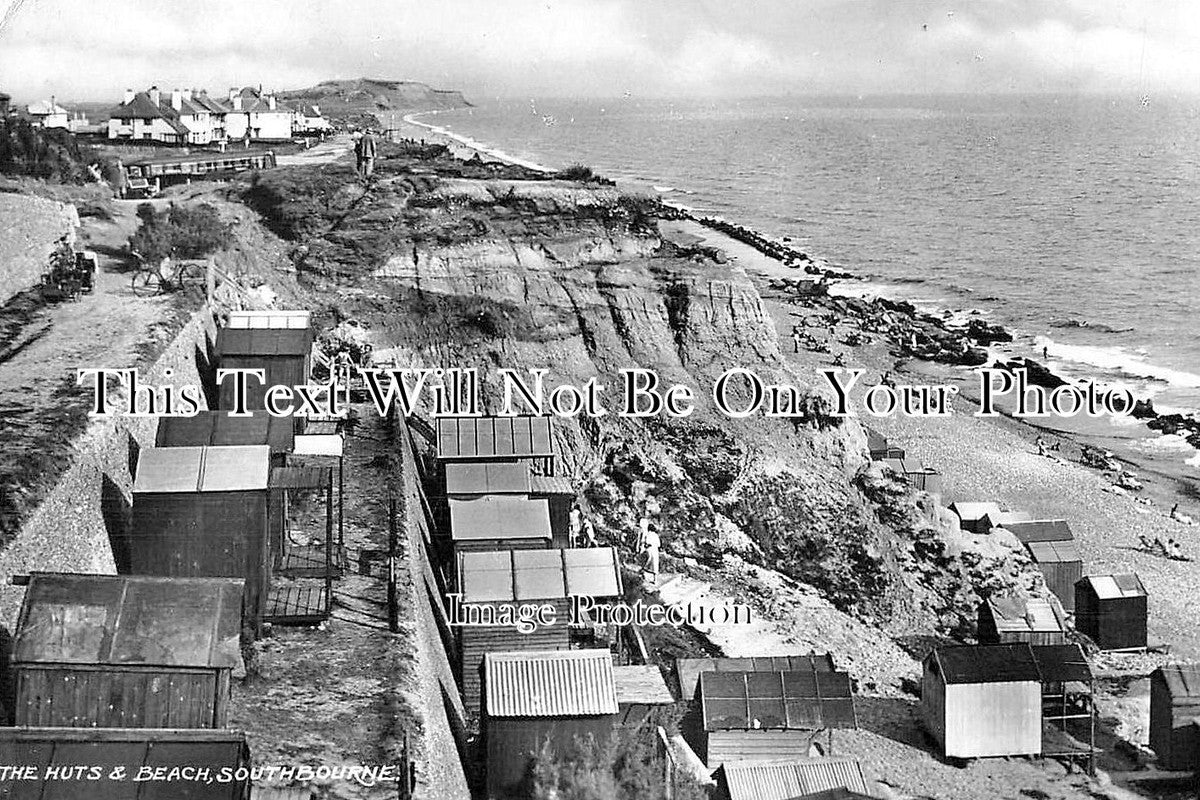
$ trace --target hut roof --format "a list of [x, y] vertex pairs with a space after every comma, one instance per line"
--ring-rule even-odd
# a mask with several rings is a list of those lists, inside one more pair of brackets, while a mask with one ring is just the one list
[[730, 800], [796, 800], [814, 793], [844, 789], [863, 794], [870, 790], [860, 764], [857, 760], [822, 758], [785, 762], [769, 762], [755, 761], [726, 763], [721, 766], [720, 772]]
[[1170, 696], [1174, 698], [1200, 698], [1200, 664], [1182, 664], [1176, 663], [1162, 666], [1156, 671], [1161, 677], [1168, 689]]
[[498, 602], [561, 598], [569, 596], [616, 597], [622, 593], [619, 559], [614, 548], [604, 548], [462, 552], [458, 558], [458, 586], [465, 602]]
[[304, 356], [310, 353], [313, 341], [312, 331], [308, 329], [250, 328], [234, 328], [224, 327], [218, 331], [216, 351], [219, 356]]
[[503, 494], [529, 494], [531, 490], [530, 464], [528, 460], [484, 462], [463, 462], [447, 464], [445, 470], [446, 495]]
[[666, 683], [660, 669], [653, 664], [639, 665], [613, 666], [616, 697], [619, 704], [654, 705], [668, 705], [675, 702], [675, 698]]
[[297, 456], [318, 456], [341, 457], [344, 451], [344, 437], [339, 433], [316, 433], [312, 434], [298, 434], [294, 438], [293, 454]]
[[450, 498], [448, 502], [450, 511], [451, 535], [454, 541], [502, 539], [552, 539], [548, 501], [544, 499], [529, 499], [524, 497], [503, 495], [485, 495], [471, 498]]
[[998, 631], [1003, 632], [1060, 632], [1065, 630], [1066, 622], [1060, 611], [1048, 600], [1037, 598], [1013, 597], [991, 597], [983, 603], [991, 613]]
[[994, 645], [966, 645], [935, 648], [929, 655], [938, 665], [946, 684], [973, 684], [997, 682], [1040, 682], [1041, 678], [1030, 644], [1018, 643]]
[[1074, 541], [1074, 536], [1068, 523], [1064, 520], [1051, 520], [1009, 521], [1004, 523], [1002, 527], [1015, 535], [1018, 540], [1025, 544], [1033, 542], [1051, 542]]
[[484, 707], [488, 716], [494, 718], [582, 717], [610, 715], [618, 712], [612, 657], [607, 649], [509, 653], [486, 653], [484, 661]]
[[554, 455], [551, 417], [527, 416], [508, 417], [442, 417], [437, 420], [437, 458], [442, 459], [484, 459], [522, 457], [541, 457]]
[[306, 330], [311, 328], [311, 312], [307, 310], [271, 310], [243, 310], [230, 312], [226, 327], [230, 329], [283, 329]]
[[532, 475], [530, 493], [537, 496], [558, 495], [575, 495], [576, 493], [569, 479], [563, 476]]
[[156, 438], [156, 447], [269, 445], [274, 452], [287, 452], [292, 449], [294, 440], [292, 419], [283, 417], [275, 417], [263, 412], [246, 416], [231, 416], [229, 412], [207, 410], [190, 417], [159, 417]]
[[884, 459], [880, 462], [900, 474], [937, 474], [935, 470], [924, 465], [919, 461], [915, 459], [906, 457], [902, 459], [893, 459], [895, 458]]
[[1137, 575], [1131, 573], [1116, 575], [1100, 575], [1086, 576], [1078, 582], [1089, 585], [1099, 600], [1108, 600], [1146, 596], [1146, 590]]
[[681, 690], [685, 698], [694, 698], [697, 689], [700, 675], [705, 672], [786, 672], [790, 671], [835, 672], [836, 667], [831, 654], [811, 654], [804, 655], [746, 658], [720, 658], [676, 659], [676, 668]]
[[1040, 645], [1031, 647], [1042, 681], [1050, 683], [1065, 683], [1069, 682], [1090, 683], [1093, 677], [1089, 662], [1081, 647], [1077, 644], [1067, 644], [1063, 645]]
[[958, 516], [961, 521], [968, 522], [979, 521], [990, 515], [999, 515], [1001, 510], [998, 504], [993, 502], [954, 502], [947, 507]]
[[122, 666], [139, 665], [194, 667], [234, 667], [239, 665], [243, 580], [226, 578], [164, 578], [160, 577], [33, 573], [22, 606], [13, 659], [17, 663], [63, 663]]
[[270, 447], [263, 445], [246, 446], [144, 448], [139, 455], [136, 475], [133, 493], [185, 493], [263, 490], [267, 488], [270, 464]]
[[795, 672], [707, 672], [700, 675], [700, 692], [705, 730], [753, 730], [758, 729], [819, 730], [831, 728], [857, 728], [857, 720], [850, 677], [847, 673], [836, 672], [799, 671]]
[[270, 474], [270, 489], [322, 489], [332, 485], [332, 467], [296, 466], [274, 467]]
[[1069, 541], [1032, 541], [1025, 543], [1026, 547], [1034, 561], [1039, 564], [1060, 563], [1074, 563], [1083, 561], [1076, 541]]

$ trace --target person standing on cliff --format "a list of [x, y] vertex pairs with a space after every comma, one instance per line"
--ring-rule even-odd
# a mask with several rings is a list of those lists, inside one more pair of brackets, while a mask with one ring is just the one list
[[798, 325], [793, 325], [791, 335], [794, 349], [793, 352], [798, 354], [800, 347], [801, 337]]
[[358, 160], [360, 178], [365, 182], [372, 177], [377, 148], [377, 144], [373, 134], [367, 129], [356, 143], [356, 153]]
[[660, 557], [661, 539], [656, 527], [651, 525], [644, 536], [643, 549], [645, 560], [645, 570], [653, 575], [649, 585], [653, 586], [657, 584], [660, 568]]

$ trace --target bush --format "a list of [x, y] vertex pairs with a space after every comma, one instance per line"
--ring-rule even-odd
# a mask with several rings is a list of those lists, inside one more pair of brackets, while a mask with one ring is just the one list
[[172, 205], [167, 211], [157, 212], [151, 203], [143, 203], [138, 206], [137, 213], [140, 220], [139, 228], [130, 239], [130, 248], [141, 255], [147, 262], [155, 263], [167, 257], [178, 259], [191, 259], [202, 258], [222, 248], [227, 242], [230, 235], [230, 226], [222, 221], [216, 208], [208, 204], [189, 206]]
[[39, 128], [26, 120], [13, 119], [6, 121], [0, 120], [0, 174], [26, 176], [67, 184], [81, 184], [95, 182], [96, 178], [88, 166], [95, 165], [103, 175], [109, 170], [109, 165], [93, 148], [80, 145], [76, 137], [64, 130]]

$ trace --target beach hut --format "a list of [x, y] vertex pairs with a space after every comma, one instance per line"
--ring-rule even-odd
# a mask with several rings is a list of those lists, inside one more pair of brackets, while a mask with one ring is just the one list
[[486, 495], [530, 495], [532, 487], [530, 462], [521, 460], [487, 462], [454, 462], [445, 465], [445, 478], [446, 496], [464, 498]]
[[933, 469], [925, 466], [916, 459], [906, 457], [899, 459], [883, 459], [882, 463], [902, 477], [905, 481], [915, 488], [933, 494], [942, 494], [942, 478], [940, 473]]
[[1155, 670], [1151, 675], [1150, 718], [1149, 744], [1157, 755], [1160, 768], [1168, 770], [1200, 770], [1200, 730], [1196, 723], [1200, 718], [1200, 664], [1169, 664]]
[[331, 616], [332, 580], [340, 576], [344, 558], [334, 542], [334, 510], [333, 469], [327, 466], [286, 466], [273, 468], [270, 477], [270, 488], [284, 514], [279, 524], [272, 524], [270, 551], [272, 577], [263, 617], [266, 622], [288, 625], [315, 625]]
[[262, 412], [245, 417], [230, 416], [228, 412], [207, 410], [190, 417], [158, 417], [155, 447], [193, 447], [216, 446], [263, 445], [269, 446], [273, 464], [282, 464], [286, 454], [292, 451], [294, 442], [293, 427], [291, 420], [283, 417], [274, 417]]
[[1004, 527], [1011, 523], [1028, 521], [1032, 520], [1032, 516], [1028, 512], [1020, 511], [1009, 511], [1001, 509], [993, 512], [988, 512], [981, 521], [980, 525], [985, 533], [990, 532], [994, 529], [1000, 527]]
[[698, 754], [711, 770], [727, 762], [807, 758], [819, 740], [825, 734], [831, 749], [833, 729], [857, 729], [857, 719], [851, 681], [848, 673], [803, 670], [786, 672], [705, 672], [700, 674], [699, 685], [702, 725], [698, 741]]
[[524, 460], [530, 461], [535, 473], [554, 475], [555, 466], [554, 431], [552, 418], [547, 416], [514, 416], [510, 417], [441, 417], [437, 419], [436, 441], [438, 461], [443, 463]]
[[831, 654], [810, 653], [806, 655], [763, 657], [751, 657], [693, 658], [676, 660], [676, 672], [682, 699], [699, 702], [699, 676], [705, 672], [836, 672], [837, 668]]
[[487, 495], [472, 497], [456, 497], [448, 499], [450, 522], [450, 530], [454, 551], [517, 549], [543, 549], [551, 546], [553, 540], [547, 500], [534, 500], [523, 496], [503, 495]]
[[864, 426], [867, 438], [869, 456], [872, 461], [888, 459], [905, 459], [905, 449], [890, 444], [888, 439], [870, 426]]
[[344, 504], [345, 498], [344, 475], [344, 460], [345, 437], [340, 431], [324, 432], [316, 431], [327, 423], [310, 423], [305, 426], [305, 433], [296, 435], [289, 462], [297, 465], [314, 464], [324, 464], [336, 469], [335, 487], [337, 530], [337, 544], [334, 563], [339, 570], [344, 568], [346, 555], [344, 535]]
[[457, 584], [461, 610], [469, 604], [475, 613], [491, 615], [524, 605], [551, 605], [556, 624], [529, 626], [524, 631], [513, 625], [463, 625], [457, 628], [462, 690], [467, 708], [478, 709], [481, 693], [481, 665], [488, 652], [541, 652], [570, 649], [573, 641], [579, 645], [587, 628], [573, 629], [569, 626], [571, 597], [586, 597], [601, 601], [621, 597], [622, 590], [619, 558], [614, 548], [531, 550], [469, 551], [457, 555]]
[[981, 603], [978, 609], [978, 642], [984, 645], [1026, 642], [1032, 645], [1047, 645], [1064, 644], [1066, 640], [1066, 620], [1059, 608], [1048, 600], [1015, 596], [990, 597]]
[[1094, 766], [1096, 712], [1094, 678], [1088, 661], [1081, 647], [1076, 644], [1033, 646], [1032, 650], [1042, 682], [1042, 708], [1043, 734], [1041, 755], [1083, 761], [1091, 772]]
[[872, 797], [870, 787], [859, 762], [855, 760], [823, 758], [807, 758], [772, 763], [750, 762], [723, 764], [717, 772], [717, 799], [722, 800], [802, 800], [807, 797], [822, 800], [854, 800]]
[[567, 478], [560, 476], [532, 475], [531, 480], [530, 498], [537, 500], [545, 500], [549, 507], [553, 547], [570, 547], [579, 544], [570, 542], [570, 511], [578, 496]]
[[923, 662], [921, 706], [926, 726], [938, 744], [940, 753], [946, 758], [975, 758], [1040, 754], [1042, 744], [1042, 697], [1041, 678], [1030, 644], [1015, 644], [941, 647], [933, 649]]
[[1050, 520], [1010, 521], [1001, 526], [1005, 530], [1009, 531], [1023, 544], [1041, 572], [1048, 587], [1062, 603], [1065, 610], [1073, 612], [1075, 601], [1075, 584], [1083, 575], [1082, 559], [1069, 524], [1064, 519]]
[[268, 502], [270, 451], [268, 446], [146, 448], [140, 452], [133, 490], [132, 522], [117, 568], [124, 574], [176, 577], [237, 577], [245, 579], [245, 602], [247, 622], [257, 628], [264, 614], [270, 577]]
[[991, 515], [998, 516], [1001, 512], [999, 506], [992, 502], [954, 502], [947, 507], [958, 517], [960, 528], [965, 531], [977, 534], [987, 534], [990, 529], [985, 521]]
[[[167, 798], [195, 798], [199, 800], [247, 800], [250, 796], [249, 774], [250, 756], [244, 732], [225, 730], [94, 728], [16, 728], [0, 728], [0, 764], [10, 769], [7, 776], [0, 776], [0, 796], [9, 800], [64, 800], [78, 798], [102, 800], [163, 800]], [[96, 780], [62, 778], [82, 768], [97, 768], [100, 775]], [[176, 775], [176, 781], [134, 779], [146, 767], [148, 775]], [[183, 781], [183, 775], [204, 769], [214, 780]], [[116, 768], [124, 770], [124, 781], [111, 778]], [[227, 782], [214, 779], [223, 773], [229, 773]]]
[[[234, 328], [226, 326], [218, 330], [216, 349], [219, 369], [259, 369], [264, 371], [265, 379], [262, 383], [252, 378], [246, 380], [246, 411], [265, 410], [264, 400], [267, 387], [278, 385], [295, 386], [308, 384], [311, 364], [311, 353], [314, 339], [311, 328]], [[234, 410], [236, 406], [236, 382], [231, 376], [220, 382], [219, 406], [222, 411]]]
[[1101, 650], [1121, 650], [1146, 648], [1147, 642], [1148, 598], [1145, 588], [1136, 574], [1087, 576], [1076, 583], [1075, 608], [1077, 630], [1091, 638]]
[[614, 666], [614, 679], [619, 710], [617, 721], [619, 727], [635, 727], [645, 721], [656, 711], [672, 706], [675, 702], [675, 698], [666, 683], [659, 667], [653, 664]]
[[571, 743], [576, 737], [604, 742], [612, 732], [619, 713], [611, 654], [606, 650], [575, 650], [550, 652], [488, 653], [484, 662], [484, 690], [481, 732], [486, 760], [486, 784], [490, 796], [499, 795], [522, 780], [532, 758], [546, 745], [552, 748]]
[[29, 579], [17, 626], [11, 666], [15, 684], [15, 722], [16, 726], [128, 728], [221, 728], [227, 724], [231, 673], [241, 665], [242, 579], [191, 579], [79, 574], [33, 573]]

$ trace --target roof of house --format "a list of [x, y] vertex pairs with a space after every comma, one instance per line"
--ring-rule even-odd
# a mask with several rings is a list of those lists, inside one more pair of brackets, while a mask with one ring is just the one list
[[618, 704], [645, 705], [668, 705], [674, 703], [675, 699], [658, 666], [652, 664], [636, 665], [614, 666], [614, 680]]
[[240, 637], [244, 580], [228, 578], [183, 578], [45, 573], [33, 573], [25, 595], [14, 648], [14, 663], [55, 663], [235, 668], [240, 662]]
[[1099, 575], [1086, 576], [1076, 583], [1088, 584], [1099, 600], [1119, 599], [1146, 596], [1147, 593], [1142, 583], [1137, 575], [1132, 573], [1116, 575]]
[[116, 119], [142, 119], [165, 118], [169, 114], [173, 116], [173, 110], [168, 103], [164, 108], [161, 101], [157, 105], [152, 101], [148, 92], [143, 91], [135, 94], [131, 101], [119, 104], [110, 112], [110, 116]]
[[1171, 696], [1175, 698], [1200, 698], [1200, 664], [1193, 663], [1189, 664], [1174, 663], [1165, 665], [1156, 670], [1152, 675], [1158, 675], [1165, 683]]
[[719, 782], [724, 784], [730, 800], [795, 800], [815, 793], [846, 788], [863, 796], [870, 790], [858, 760], [822, 758], [782, 762], [766, 762], [756, 761], [724, 763], [719, 770]]
[[1020, 643], [992, 645], [965, 645], [934, 648], [927, 658], [936, 662], [946, 684], [970, 684], [1000, 682], [1040, 682], [1041, 678], [1030, 644]]
[[458, 462], [446, 464], [445, 471], [446, 495], [518, 494], [528, 495], [531, 490], [530, 462], [526, 460], [517, 461], [485, 462]]
[[516, 416], [512, 417], [442, 417], [437, 420], [437, 458], [442, 459], [460, 459], [530, 457], [554, 456], [553, 425], [550, 417]]
[[218, 332], [216, 349], [219, 356], [304, 356], [310, 353], [313, 341], [312, 329], [250, 328], [238, 328], [222, 327]]
[[139, 455], [133, 490], [134, 494], [161, 493], [183, 493], [262, 490], [267, 488], [270, 464], [270, 448], [264, 445], [209, 447], [159, 447], [142, 449]]
[[159, 417], [155, 443], [157, 447], [268, 445], [275, 454], [291, 451], [295, 440], [293, 420], [286, 417], [277, 417], [261, 412], [247, 416], [232, 416], [226, 411], [204, 410], [191, 417]]
[[695, 696], [700, 674], [706, 672], [763, 672], [810, 671], [835, 672], [836, 667], [831, 654], [821, 654], [812, 653], [805, 655], [745, 658], [720, 658], [676, 659], [676, 670], [683, 695], [689, 699]]
[[563, 598], [569, 596], [582, 596], [603, 598], [621, 596], [622, 590], [619, 559], [614, 547], [590, 548], [486, 551], [458, 553], [458, 586], [465, 602], [500, 602]]
[[850, 676], [844, 672], [800, 671], [796, 672], [705, 672], [700, 675], [700, 693], [704, 728], [709, 731], [773, 729], [796, 730], [820, 730], [832, 728], [857, 728], [857, 718]]
[[230, 109], [223, 103], [209, 96], [205, 90], [197, 93], [193, 94], [193, 101], [207, 110], [211, 113], [220, 114], [228, 113]]
[[1070, 563], [1083, 562], [1077, 543], [1073, 540], [1068, 541], [1031, 541], [1024, 544], [1035, 563]]
[[508, 653], [486, 653], [484, 660], [484, 709], [487, 717], [494, 718], [579, 717], [611, 715], [618, 712], [612, 657], [608, 649], [586, 649], [582, 650]]
[[27, 112], [32, 115], [39, 116], [59, 115], [70, 113], [67, 109], [49, 100], [43, 100], [27, 105]]
[[1036, 645], [1031, 648], [1043, 681], [1050, 683], [1062, 683], [1071, 682], [1090, 683], [1093, 677], [1089, 662], [1081, 647], [1077, 644], [1064, 644], [1060, 645]]
[[473, 497], [453, 497], [448, 500], [450, 512], [451, 536], [454, 541], [508, 539], [551, 539], [552, 535], [548, 502], [544, 499], [529, 499], [521, 496], [503, 495], [485, 495]]
[[1010, 596], [989, 598], [982, 604], [991, 614], [998, 632], [1063, 632], [1066, 627], [1066, 621], [1057, 607], [1046, 599]]
[[1003, 528], [1014, 534], [1018, 540], [1025, 544], [1033, 542], [1044, 542], [1073, 541], [1074, 537], [1069, 525], [1064, 519], [1052, 520], [1008, 521], [1003, 524]]

